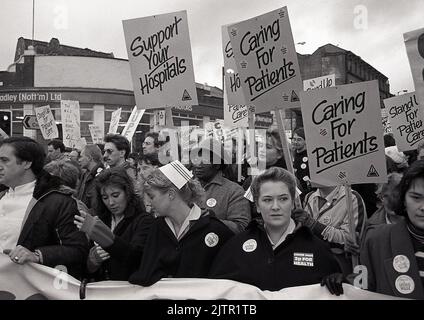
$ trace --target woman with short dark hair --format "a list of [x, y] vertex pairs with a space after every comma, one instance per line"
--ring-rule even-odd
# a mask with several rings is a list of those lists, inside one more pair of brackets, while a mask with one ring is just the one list
[[361, 263], [367, 267], [368, 281], [368, 289], [379, 293], [413, 299], [424, 299], [424, 291], [423, 287], [424, 281], [424, 160], [417, 160], [405, 172], [399, 185], [399, 195], [397, 214], [405, 217], [405, 221], [400, 221], [395, 224], [382, 224], [370, 227], [367, 232], [361, 251], [360, 258]]

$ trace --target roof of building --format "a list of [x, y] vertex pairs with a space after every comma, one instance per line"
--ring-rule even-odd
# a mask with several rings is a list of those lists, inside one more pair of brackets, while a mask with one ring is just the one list
[[57, 38], [53, 38], [48, 42], [28, 39], [21, 37], [18, 40], [15, 53], [15, 62], [19, 60], [22, 55], [23, 55], [25, 50], [27, 50], [29, 46], [33, 45], [35, 50], [36, 54], [47, 55], [75, 56], [97, 57], [108, 58], [114, 58], [113, 53], [107, 53], [96, 51], [86, 48], [80, 48], [66, 45], [62, 45]]

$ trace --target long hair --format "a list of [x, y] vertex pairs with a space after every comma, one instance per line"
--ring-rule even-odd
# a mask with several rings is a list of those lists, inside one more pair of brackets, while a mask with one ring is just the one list
[[107, 169], [102, 171], [95, 179], [96, 200], [96, 204], [95, 208], [99, 218], [106, 216], [110, 216], [111, 214], [104, 203], [102, 197], [101, 192], [103, 188], [113, 186], [121, 189], [124, 191], [127, 198], [127, 208], [124, 213], [124, 214], [130, 206], [136, 209], [140, 209], [141, 205], [140, 201], [135, 192], [133, 183], [131, 179], [124, 168], [117, 167], [115, 168]]

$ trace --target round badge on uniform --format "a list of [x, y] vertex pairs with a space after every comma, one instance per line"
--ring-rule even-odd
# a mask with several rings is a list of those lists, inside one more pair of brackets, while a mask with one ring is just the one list
[[205, 237], [205, 244], [209, 247], [213, 247], [217, 245], [219, 241], [219, 239], [218, 235], [212, 232], [210, 233], [208, 233]]
[[413, 279], [410, 276], [406, 275], [401, 275], [397, 277], [395, 281], [395, 286], [398, 291], [403, 294], [409, 294], [413, 292], [415, 288], [415, 284]]
[[257, 243], [255, 239], [250, 239], [246, 241], [245, 241], [242, 246], [244, 251], [247, 252], [251, 252], [255, 251], [257, 247]]
[[300, 169], [306, 169], [306, 167], [307, 167], [305, 163], [302, 163], [300, 167], [302, 168]]
[[393, 266], [396, 271], [400, 273], [405, 273], [409, 270], [410, 266], [410, 262], [408, 258], [404, 255], [398, 255], [394, 257], [393, 262]]
[[216, 199], [212, 198], [209, 198], [206, 203], [208, 207], [212, 207], [211, 208], [216, 206], [217, 202]]
[[308, 158], [307, 157], [303, 157], [302, 160], [303, 162], [307, 162], [308, 160]]

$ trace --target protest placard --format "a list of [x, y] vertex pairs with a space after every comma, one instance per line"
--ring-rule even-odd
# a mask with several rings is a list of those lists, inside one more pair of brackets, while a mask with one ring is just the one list
[[240, 77], [237, 68], [229, 36], [227, 30], [227, 26], [223, 26], [222, 29], [223, 53], [224, 59], [224, 122], [225, 126], [230, 128], [237, 127], [248, 127], [248, 109], [241, 86]]
[[112, 133], [113, 134], [117, 133], [117, 130], [118, 128], [121, 115], [122, 108], [120, 108], [112, 112], [111, 117], [109, 129], [108, 133]]
[[417, 148], [417, 144], [424, 139], [424, 110], [418, 103], [416, 94], [414, 92], [390, 98], [384, 100], [384, 104], [387, 111], [388, 119], [391, 125], [398, 150], [403, 151], [415, 150]]
[[35, 110], [36, 117], [43, 137], [46, 140], [54, 139], [59, 137], [58, 129], [53, 115], [49, 105], [45, 105], [47, 106], [36, 107]]
[[227, 27], [240, 79], [241, 86], [243, 90], [246, 103], [255, 106], [257, 114], [278, 108], [293, 107], [299, 107], [299, 93], [302, 89], [302, 81], [290, 24], [287, 7], [284, 7], [254, 18], [233, 24]]
[[408, 55], [410, 65], [415, 87], [415, 90], [418, 102], [420, 105], [424, 105], [424, 28], [416, 30], [404, 34], [404, 38], [406, 50]]
[[311, 181], [323, 185], [332, 186], [341, 184], [378, 183], [386, 182], [386, 167], [383, 138], [383, 127], [375, 124], [381, 123], [381, 118], [378, 81], [371, 81], [301, 92], [300, 96], [303, 120], [305, 132]]
[[131, 143], [134, 134], [141, 119], [145, 111], [145, 109], [138, 109], [136, 105], [133, 109], [131, 114], [121, 134], [128, 139]]
[[186, 10], [172, 13], [127, 20], [123, 20], [123, 25], [127, 49], [133, 82], [135, 97], [137, 105], [146, 109], [179, 106], [183, 104], [192, 105], [198, 105], [195, 83]]
[[66, 147], [72, 148], [76, 148], [80, 143], [81, 136], [80, 129], [80, 107], [78, 101], [65, 100], [61, 100], [61, 115], [63, 138], [63, 142]]
[[335, 74], [329, 74], [331, 75], [327, 75], [310, 79], [306, 80], [303, 81], [303, 90], [306, 91], [317, 89], [322, 89], [327, 87], [331, 87], [335, 86]]
[[381, 109], [382, 123], [384, 131], [384, 134], [387, 134], [392, 133], [392, 127], [390, 123], [386, 109], [387, 108], [383, 108]]
[[89, 124], [89, 129], [92, 139], [93, 144], [103, 144], [103, 142], [104, 134], [102, 129], [99, 125], [93, 124]]

